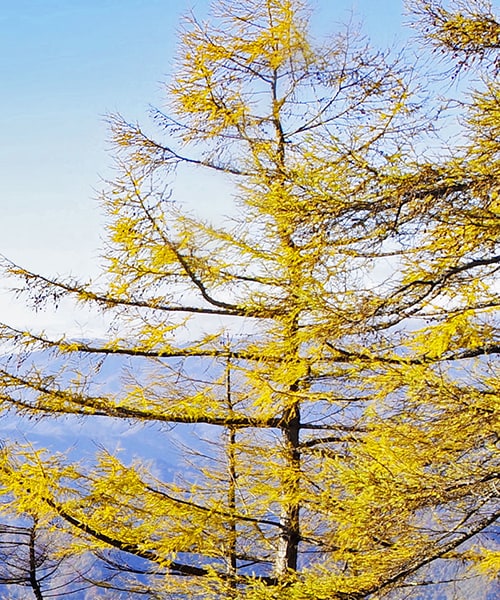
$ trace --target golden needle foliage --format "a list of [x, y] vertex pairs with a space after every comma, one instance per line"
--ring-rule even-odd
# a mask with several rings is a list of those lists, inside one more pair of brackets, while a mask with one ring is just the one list
[[[52, 339], [40, 331], [18, 331], [4, 323], [0, 336], [12, 357], [1, 362], [1, 408], [35, 416], [80, 415], [155, 424], [158, 448], [172, 449], [173, 424], [194, 454], [172, 478], [143, 463], [126, 464], [102, 450], [92, 466], [18, 447], [4, 449], [0, 474], [7, 510], [63, 523], [74, 536], [74, 552], [109, 552], [111, 557], [135, 556], [148, 565], [140, 579], [122, 565], [121, 589], [133, 595], [138, 589], [152, 598], [343, 599], [395, 597], [401, 587], [407, 595], [448, 577], [451, 564], [457, 576], [497, 573], [498, 556], [488, 535], [498, 516], [498, 378], [495, 371], [498, 343], [499, 121], [498, 53], [500, 26], [490, 7], [480, 0], [460, 3], [417, 2], [414, 7], [427, 43], [455, 59], [462, 74], [481, 72], [482, 82], [463, 102], [463, 144], [430, 160], [423, 151], [430, 130], [440, 128], [439, 114], [425, 104], [415, 68], [372, 49], [350, 29], [319, 45], [309, 35], [309, 10], [302, 0], [222, 0], [207, 24], [190, 17], [183, 23], [174, 78], [167, 87], [167, 110], [154, 112], [159, 140], [118, 116], [109, 117], [119, 172], [101, 198], [108, 217], [104, 272], [100, 286], [40, 276], [5, 260], [5, 270], [36, 305], [66, 297], [107, 311], [114, 317], [106, 339]], [[235, 219], [210, 223], [187, 214], [169, 186], [177, 170], [214, 174], [234, 190]], [[123, 357], [123, 378], [115, 390], [103, 386], [98, 373], [113, 357]], [[38, 350], [49, 351], [60, 370], [37, 364]]]

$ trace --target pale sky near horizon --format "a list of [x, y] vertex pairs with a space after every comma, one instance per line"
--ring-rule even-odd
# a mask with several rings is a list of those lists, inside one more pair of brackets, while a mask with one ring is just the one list
[[[205, 15], [209, 0], [0, 0], [0, 124], [1, 128], [0, 161], [1, 192], [0, 253], [29, 268], [47, 273], [93, 273], [98, 262], [102, 219], [96, 199], [101, 183], [100, 176], [108, 176], [111, 159], [106, 150], [105, 113], [118, 111], [130, 120], [146, 121], [149, 103], [161, 107], [162, 97], [161, 81], [167, 81], [176, 42], [176, 28], [180, 15], [190, 8], [197, 14]], [[385, 46], [402, 43], [410, 32], [401, 25], [405, 22], [403, 0], [311, 0], [316, 12], [312, 22], [318, 32], [334, 31], [340, 22], [347, 22], [352, 17], [364, 21], [365, 30], [375, 43]], [[9, 322], [9, 314], [22, 308], [0, 297], [0, 321]], [[202, 185], [194, 181], [189, 192], [195, 198]]]

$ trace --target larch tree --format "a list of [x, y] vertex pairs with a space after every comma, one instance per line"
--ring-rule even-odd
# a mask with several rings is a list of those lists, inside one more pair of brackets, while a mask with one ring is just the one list
[[[5, 274], [18, 280], [16, 291], [37, 306], [70, 300], [101, 309], [111, 317], [106, 338], [53, 338], [36, 329], [23, 331], [3, 323], [0, 333], [5, 352], [0, 371], [1, 409], [39, 417], [78, 416], [89, 420], [100, 417], [154, 425], [158, 447], [169, 453], [174, 435], [183, 439], [187, 454], [174, 477], [144, 462], [125, 463], [103, 449], [91, 464], [16, 445], [3, 450], [0, 477], [7, 509], [23, 515], [36, 506], [39, 520], [55, 520], [73, 535], [72, 552], [99, 552], [121, 575], [121, 588], [150, 598], [351, 599], [418, 596], [443, 580], [496, 572], [499, 554], [492, 549], [498, 515], [498, 381], [494, 369], [499, 348], [496, 315], [500, 200], [498, 195], [500, 93], [496, 79], [500, 26], [489, 5], [478, 0], [446, 7], [437, 2], [414, 2], [426, 43], [452, 55], [462, 74], [482, 73], [483, 83], [462, 101], [464, 121], [458, 146], [424, 152], [431, 130], [439, 128], [439, 110], [427, 101], [413, 66], [369, 47], [351, 28], [318, 45], [309, 34], [308, 7], [300, 0], [217, 1], [210, 23], [185, 19], [178, 52], [176, 74], [167, 87], [167, 109], [153, 113], [157, 137], [116, 115], [110, 117], [118, 172], [101, 197], [107, 219], [102, 278], [94, 284], [36, 274], [4, 259]], [[231, 218], [198, 219], [183, 209], [175, 176], [214, 176], [233, 191]], [[111, 390], [100, 375], [109, 363], [122, 371], [121, 385]]]
[[102, 568], [94, 569], [95, 557], [91, 556], [73, 558], [71, 551], [66, 546], [70, 536], [64, 531], [62, 537], [56, 534], [56, 530], [40, 525], [36, 516], [26, 516], [23, 522], [0, 524], [0, 583], [1, 597], [5, 600], [33, 598], [37, 600], [46, 600], [50, 598], [60, 598], [75, 597], [93, 587], [91, 576], [104, 572]]

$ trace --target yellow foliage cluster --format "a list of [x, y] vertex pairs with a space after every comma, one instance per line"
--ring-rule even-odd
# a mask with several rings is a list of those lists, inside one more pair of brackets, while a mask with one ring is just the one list
[[[0, 473], [5, 511], [33, 515], [71, 533], [75, 552], [132, 556], [149, 564], [143, 584], [124, 569], [119, 584], [152, 597], [338, 600], [393, 597], [399, 590], [438, 583], [443, 563], [455, 565], [458, 579], [470, 568], [493, 578], [499, 558], [487, 534], [498, 518], [498, 357], [499, 91], [491, 58], [498, 49], [498, 23], [480, 0], [471, 3], [477, 10], [444, 9], [440, 2], [416, 2], [415, 9], [427, 27], [426, 39], [455, 54], [461, 70], [482, 68], [483, 84], [464, 100], [465, 122], [462, 146], [431, 161], [420, 149], [439, 120], [430, 124], [406, 65], [344, 33], [317, 47], [308, 30], [308, 7], [299, 0], [219, 1], [210, 24], [186, 19], [178, 51], [177, 72], [168, 88], [170, 116], [156, 115], [168, 143], [151, 139], [136, 125], [111, 117], [119, 173], [101, 197], [108, 221], [103, 280], [96, 286], [38, 275], [5, 261], [3, 270], [18, 281], [35, 306], [64, 297], [108, 311], [112, 321], [106, 339], [51, 339], [42, 333], [0, 325], [0, 340], [8, 351], [0, 369], [0, 408], [34, 416], [78, 415], [86, 419], [102, 417], [152, 425], [161, 452], [169, 453], [181, 437], [184, 457], [174, 476], [140, 460], [128, 462], [101, 450], [92, 464], [74, 465], [70, 459], [24, 448], [8, 448], [1, 454]], [[211, 224], [184, 213], [169, 182], [178, 166], [216, 174], [234, 190], [238, 216]], [[101, 368], [113, 359], [119, 365], [113, 390], [102, 379]], [[58, 368], [37, 363], [39, 350], [50, 353]]]

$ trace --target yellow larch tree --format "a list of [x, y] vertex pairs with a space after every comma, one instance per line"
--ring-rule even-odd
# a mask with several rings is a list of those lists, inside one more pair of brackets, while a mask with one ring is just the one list
[[[463, 102], [466, 120], [461, 147], [432, 161], [422, 152], [428, 131], [440, 125], [433, 106], [422, 110], [425, 99], [414, 68], [368, 46], [351, 28], [318, 45], [309, 34], [309, 9], [301, 0], [217, 1], [210, 23], [199, 23], [193, 15], [183, 22], [175, 75], [167, 87], [167, 108], [153, 112], [158, 138], [115, 114], [109, 122], [116, 149], [117, 174], [101, 197], [108, 221], [102, 280], [94, 284], [42, 276], [4, 260], [4, 269], [35, 306], [65, 298], [107, 311], [112, 320], [106, 339], [51, 338], [39, 330], [20, 331], [4, 323], [0, 332], [6, 351], [0, 370], [1, 408], [35, 416], [75, 415], [89, 420], [100, 417], [154, 425], [158, 448], [171, 451], [174, 424], [189, 450], [174, 477], [140, 462], [126, 463], [102, 449], [92, 465], [17, 446], [4, 448], [0, 473], [5, 510], [26, 514], [36, 506], [39, 518], [54, 520], [73, 535], [72, 552], [95, 552], [123, 574], [113, 593], [155, 598], [216, 598], [340, 600], [420, 595], [442, 580], [483, 572], [486, 580], [497, 568], [490, 532], [498, 518], [498, 379], [493, 369], [497, 353], [498, 185], [498, 84], [494, 78], [500, 26], [489, 8], [479, 1], [445, 8], [435, 1], [414, 4], [428, 43], [453, 54], [461, 73], [481, 70], [485, 83]], [[210, 223], [183, 210], [174, 179], [187, 173], [194, 178], [209, 173], [233, 190], [232, 217]], [[121, 385], [110, 390], [99, 375], [108, 363], [122, 368]]]

